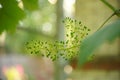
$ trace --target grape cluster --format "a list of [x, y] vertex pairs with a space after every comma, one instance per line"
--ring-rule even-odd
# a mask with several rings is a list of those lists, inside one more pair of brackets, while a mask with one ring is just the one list
[[65, 28], [65, 41], [50, 41], [52, 42], [48, 41], [32, 40], [33, 41], [26, 42], [26, 48], [29, 53], [34, 54], [40, 54], [41, 56], [45, 56], [49, 58], [54, 61], [55, 60], [59, 58], [60, 57], [65, 58], [63, 59], [68, 60], [74, 57], [78, 54], [81, 41], [87, 36], [89, 31], [91, 30], [86, 27], [87, 26], [82, 25], [80, 21], [75, 20], [68, 17], [66, 17], [63, 21]]

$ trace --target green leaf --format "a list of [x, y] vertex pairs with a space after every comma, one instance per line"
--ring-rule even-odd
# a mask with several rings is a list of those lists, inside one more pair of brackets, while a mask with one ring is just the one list
[[89, 57], [93, 52], [96, 48], [97, 48], [103, 43], [107, 41], [111, 41], [118, 37], [120, 37], [120, 20], [117, 21], [112, 24], [107, 26], [96, 32], [92, 35], [84, 39], [82, 43], [81, 44], [80, 49], [80, 53], [78, 54], [78, 58], [79, 66], [81, 66], [86, 62]]
[[0, 5], [1, 3], [2, 8], [0, 8], [0, 33], [1, 33], [5, 30], [12, 32], [16, 30], [15, 29], [19, 21], [20, 20], [25, 16], [24, 12], [18, 7], [18, 4], [16, 0], [0, 0]]
[[38, 0], [22, 0], [23, 2], [24, 8], [30, 11], [32, 11], [38, 9]]

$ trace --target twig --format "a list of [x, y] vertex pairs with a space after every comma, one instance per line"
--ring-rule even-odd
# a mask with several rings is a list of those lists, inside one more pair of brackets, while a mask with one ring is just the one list
[[97, 30], [97, 31], [101, 29], [105, 24], [106, 22], [107, 24], [107, 21], [111, 19], [115, 14], [114, 12], [113, 14], [108, 17], [103, 23]]
[[115, 12], [116, 10], [112, 5], [105, 0], [101, 0], [102, 2], [112, 10]]

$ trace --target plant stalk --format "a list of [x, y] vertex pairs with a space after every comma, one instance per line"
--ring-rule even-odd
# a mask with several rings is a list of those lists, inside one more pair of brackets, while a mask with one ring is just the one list
[[111, 19], [115, 14], [115, 12], [107, 18], [103, 23], [97, 30], [97, 31], [101, 29], [105, 24], [106, 22], [107, 24], [107, 21]]
[[112, 10], [115, 12], [116, 10], [112, 5], [105, 0], [101, 0], [102, 2]]

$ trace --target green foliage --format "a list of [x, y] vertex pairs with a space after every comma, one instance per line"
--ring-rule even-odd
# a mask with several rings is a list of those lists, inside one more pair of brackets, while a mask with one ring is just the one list
[[22, 0], [25, 10], [26, 9], [30, 11], [32, 11], [38, 9], [38, 0]]
[[[16, 28], [17, 24], [18, 26], [19, 21], [23, 19], [25, 15], [24, 9], [23, 11], [18, 5], [19, 1], [18, 3], [17, 0], [0, 0], [0, 6], [1, 4], [0, 13], [0, 33], [1, 33], [5, 30], [10, 32], [14, 32]], [[33, 9], [37, 8], [38, 4], [37, 6], [38, 1], [37, 3], [38, 0], [23, 0], [24, 8], [29, 10], [33, 10]]]
[[78, 56], [79, 64], [80, 66], [84, 64], [87, 60], [89, 56], [93, 53], [93, 51], [97, 48], [103, 43], [107, 41], [111, 41], [117, 38], [118, 37], [120, 37], [120, 20], [119, 20], [114, 23], [105, 27], [104, 28], [99, 30], [99, 31], [96, 32], [92, 35], [84, 39], [82, 43], [81, 44], [80, 48], [80, 52]]
[[66, 38], [65, 41], [52, 41], [54, 42], [46, 41], [34, 40], [26, 43], [26, 48], [29, 53], [34, 54], [40, 54], [41, 56], [45, 56], [53, 60], [53, 61], [59, 58], [60, 56], [66, 60], [70, 59], [74, 57], [78, 54], [79, 50], [79, 47], [82, 40], [87, 36], [89, 31], [91, 30], [86, 27], [87, 26], [82, 25], [80, 21], [74, 20], [68, 17], [67, 16], [63, 22], [65, 26], [65, 32], [66, 30], [65, 37]]
[[0, 0], [0, 4], [2, 5], [2, 8], [0, 8], [0, 33], [5, 30], [10, 31], [11, 31], [11, 32], [15, 30], [17, 23], [18, 25], [19, 20], [21, 20], [25, 15], [23, 11], [18, 7], [18, 3], [14, 0]]

